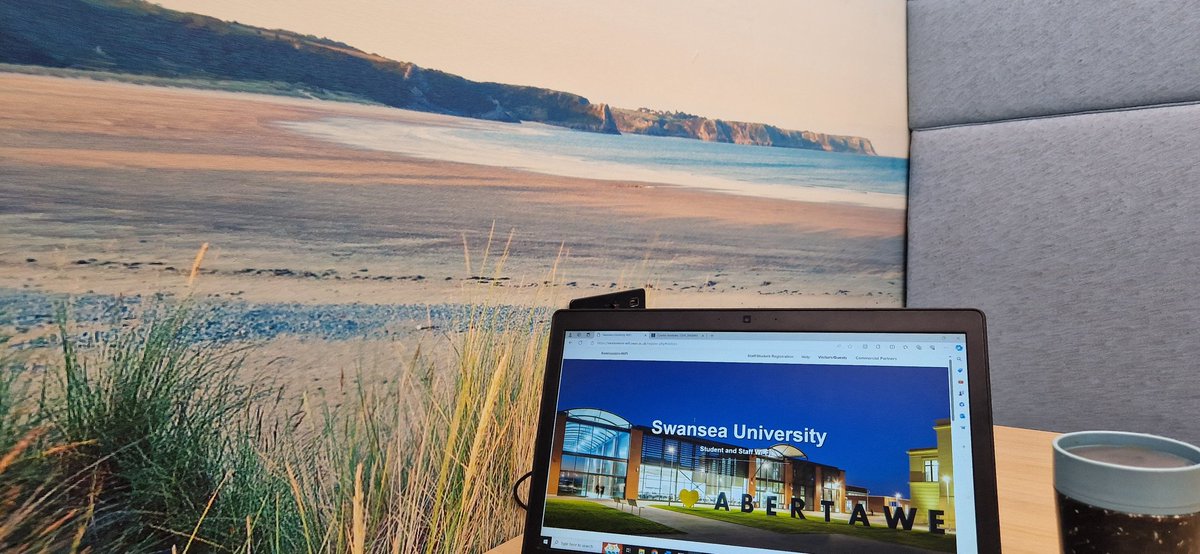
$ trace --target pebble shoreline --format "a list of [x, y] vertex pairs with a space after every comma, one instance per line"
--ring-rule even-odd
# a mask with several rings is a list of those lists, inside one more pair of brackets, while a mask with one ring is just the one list
[[[461, 330], [473, 316], [487, 316], [490, 321], [513, 323], [524, 320], [541, 321], [549, 318], [551, 309], [514, 306], [477, 306], [447, 303], [429, 304], [336, 304], [254, 303], [238, 300], [203, 299], [193, 301], [197, 322], [192, 340], [202, 342], [262, 341], [284, 336], [326, 340], [376, 339], [402, 336], [430, 329]], [[102, 329], [78, 333], [74, 337], [82, 347], [102, 343], [107, 335], [144, 317], [179, 304], [179, 300], [170, 294], [120, 296], [97, 294], [74, 295], [35, 292], [0, 288], [0, 329], [9, 328], [19, 334], [56, 326], [61, 307], [65, 307], [72, 326], [100, 327]], [[42, 334], [34, 339], [9, 345], [17, 349], [49, 346], [57, 343], [57, 333]]]

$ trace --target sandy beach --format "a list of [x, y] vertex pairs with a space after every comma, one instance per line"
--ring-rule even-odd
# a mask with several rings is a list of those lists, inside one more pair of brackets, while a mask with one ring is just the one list
[[[495, 167], [424, 160], [391, 153], [353, 149], [306, 137], [279, 124], [337, 116], [401, 120], [425, 115], [381, 107], [246, 94], [164, 88], [77, 79], [3, 74], [0, 82], [0, 188], [8, 200], [0, 210], [0, 287], [72, 292], [135, 293], [151, 287], [178, 290], [200, 243], [211, 243], [198, 292], [256, 301], [408, 303], [465, 300], [483, 277], [497, 277], [506, 288], [518, 289], [542, 282], [562, 248], [558, 285], [569, 289], [567, 297], [599, 293], [619, 285], [652, 284], [655, 305], [795, 306], [899, 304], [904, 213], [900, 210], [755, 198], [644, 183], [566, 178]], [[480, 268], [486, 237], [495, 226], [492, 262], [511, 234], [510, 257], [499, 275]]]
[[[459, 306], [484, 301], [501, 304], [562, 306], [569, 298], [598, 294], [628, 286], [648, 286], [651, 306], [774, 307], [898, 306], [902, 293], [903, 210], [842, 204], [812, 203], [734, 195], [653, 183], [570, 178], [496, 167], [420, 159], [399, 154], [346, 147], [288, 130], [284, 123], [344, 117], [406, 122], [431, 116], [376, 106], [29, 75], [0, 74], [0, 226], [0, 290], [7, 294], [82, 295], [103, 299], [169, 292], [282, 313], [298, 313], [293, 306], [404, 305], [404, 311], [380, 311], [382, 317], [411, 319], [400, 328], [420, 328], [427, 306]], [[391, 351], [388, 341], [330, 347], [326, 338], [288, 335], [285, 329], [262, 355], [265, 361], [287, 351], [279, 365], [300, 371], [328, 387], [363, 352]], [[193, 286], [187, 278], [202, 243], [210, 244]], [[28, 338], [51, 331], [43, 325], [18, 335]], [[328, 368], [334, 358], [347, 361], [338, 371]]]

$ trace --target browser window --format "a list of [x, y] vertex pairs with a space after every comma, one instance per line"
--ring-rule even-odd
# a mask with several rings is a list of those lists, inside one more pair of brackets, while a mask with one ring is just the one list
[[960, 334], [570, 331], [566, 334], [541, 542], [562, 551], [628, 554], [700, 554], [806, 552], [973, 552], [976, 548], [965, 336]]

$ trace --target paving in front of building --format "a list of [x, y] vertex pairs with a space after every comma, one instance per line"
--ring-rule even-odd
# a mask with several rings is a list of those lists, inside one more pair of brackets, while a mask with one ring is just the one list
[[[663, 538], [800, 552], [816, 549], [852, 552], [870, 552], [885, 549], [888, 553], [907, 554], [928, 554], [928, 550], [876, 541], [852, 536], [832, 534], [784, 534], [742, 525], [669, 511], [648, 506], [638, 513], [639, 517], [668, 526], [685, 533], [685, 537], [674, 535], [656, 535]], [[592, 500], [611, 508], [612, 502]]]

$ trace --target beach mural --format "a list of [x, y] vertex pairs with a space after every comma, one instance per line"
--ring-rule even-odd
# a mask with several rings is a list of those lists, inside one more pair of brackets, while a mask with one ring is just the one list
[[[59, 482], [61, 503], [30, 505], [26, 527], [0, 527], [0, 548], [62, 547], [75, 541], [160, 551], [190, 543], [258, 551], [338, 550], [480, 551], [518, 532], [522, 514], [507, 498], [508, 487], [527, 467], [547, 312], [573, 298], [645, 286], [651, 307], [895, 307], [903, 304], [907, 155], [905, 4], [902, 0], [771, 2], [454, 2], [366, 0], [58, 0], [0, 3], [0, 367], [0, 458], [13, 454], [0, 479], [38, 492]], [[154, 416], [167, 434], [189, 429], [182, 443], [211, 445], [157, 456], [183, 460], [168, 469], [142, 458], [121, 462], [137, 479], [105, 466], [154, 435]], [[166, 399], [159, 412], [111, 410], [80, 420], [81, 389], [97, 396], [87, 406], [146, 404], [147, 395]], [[178, 423], [196, 415], [196, 389], [220, 416], [195, 429]], [[491, 505], [499, 514], [485, 525], [470, 524], [470, 502]], [[401, 499], [418, 494], [441, 499], [422, 512]], [[181, 490], [136, 480], [169, 475]], [[11, 496], [0, 500], [0, 514], [25, 506]], [[175, 372], [175, 390], [151, 376]], [[95, 517], [97, 502], [114, 515]]]

